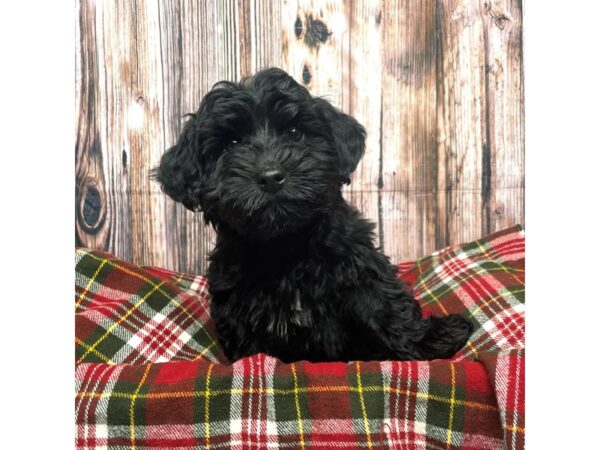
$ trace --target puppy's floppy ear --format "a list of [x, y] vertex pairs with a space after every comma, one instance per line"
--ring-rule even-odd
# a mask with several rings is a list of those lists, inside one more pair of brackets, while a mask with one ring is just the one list
[[325, 121], [329, 124], [338, 151], [341, 175], [346, 177], [346, 183], [350, 183], [349, 176], [356, 168], [365, 151], [366, 131], [362, 125], [352, 117], [340, 111], [334, 107], [327, 101], [320, 98], [315, 98], [317, 103]]
[[190, 114], [191, 119], [186, 122], [176, 144], [165, 152], [161, 158], [160, 165], [152, 170], [152, 177], [160, 183], [163, 191], [174, 200], [181, 203], [190, 211], [199, 211], [201, 193], [205, 180], [205, 176], [202, 169], [197, 130], [197, 114]]
[[158, 167], [152, 170], [152, 177], [160, 183], [163, 191], [173, 199], [192, 211], [199, 211], [201, 207], [201, 200], [210, 171], [214, 169], [214, 165], [207, 156], [214, 140], [208, 132], [214, 120], [211, 119], [210, 114], [218, 100], [229, 96], [231, 92], [238, 87], [234, 84], [226, 81], [222, 81], [215, 84], [210, 92], [205, 95], [196, 114], [187, 114], [190, 119], [185, 124], [176, 144], [165, 152]]

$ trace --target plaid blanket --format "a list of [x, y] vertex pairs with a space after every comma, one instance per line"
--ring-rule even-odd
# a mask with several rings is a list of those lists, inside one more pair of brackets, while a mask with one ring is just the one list
[[216, 341], [205, 278], [148, 267], [139, 267], [102, 252], [80, 249], [76, 250], [76, 447], [82, 449], [292, 448], [309, 449], [352, 448], [387, 449], [523, 449], [524, 441], [524, 233], [518, 226], [471, 243], [444, 249], [415, 262], [399, 264], [399, 276], [411, 285], [426, 314], [462, 313], [471, 317], [478, 326], [466, 347], [451, 360], [421, 362], [283, 363], [263, 353], [229, 364]]

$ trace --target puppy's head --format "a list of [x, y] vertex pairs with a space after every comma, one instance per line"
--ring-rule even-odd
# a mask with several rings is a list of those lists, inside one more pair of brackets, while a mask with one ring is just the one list
[[356, 167], [364, 152], [366, 131], [356, 120], [336, 109], [325, 100], [314, 97], [283, 70], [273, 68], [264, 70], [238, 83], [224, 81], [217, 83], [203, 99], [197, 112], [186, 122], [177, 143], [164, 154], [154, 174], [165, 193], [192, 211], [202, 210], [207, 220], [218, 228], [227, 227], [248, 238], [267, 239], [296, 231], [326, 210]]

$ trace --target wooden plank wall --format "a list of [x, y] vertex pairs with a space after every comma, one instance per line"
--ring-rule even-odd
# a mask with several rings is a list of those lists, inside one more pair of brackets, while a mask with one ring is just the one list
[[163, 151], [175, 142], [185, 114], [196, 110], [203, 95], [219, 79], [237, 79], [268, 66], [280, 66], [306, 85], [312, 93], [323, 96], [357, 118], [368, 129], [367, 154], [343, 194], [377, 225], [378, 241], [393, 261], [414, 259], [441, 247], [467, 241], [524, 221], [524, 159], [521, 0], [290, 0], [284, 1], [238, 0], [234, 1], [150, 0], [98, 1], [79, 0], [78, 9], [77, 44], [76, 245], [105, 250], [130, 261], [195, 273], [205, 273], [206, 257], [214, 241], [214, 232], [204, 225], [200, 214], [193, 214], [166, 198], [149, 178], [149, 170], [157, 164]]

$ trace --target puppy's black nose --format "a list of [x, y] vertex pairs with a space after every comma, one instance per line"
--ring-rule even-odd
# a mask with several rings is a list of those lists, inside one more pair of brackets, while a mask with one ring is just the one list
[[257, 180], [258, 184], [264, 191], [272, 193], [279, 191], [283, 186], [286, 180], [285, 173], [281, 170], [277, 168], [269, 168], [259, 173]]

